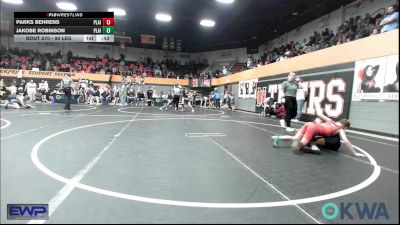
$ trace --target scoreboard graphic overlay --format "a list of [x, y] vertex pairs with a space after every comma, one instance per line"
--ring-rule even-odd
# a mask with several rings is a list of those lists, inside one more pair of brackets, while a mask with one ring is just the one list
[[114, 12], [29, 12], [14, 12], [14, 42], [114, 42]]

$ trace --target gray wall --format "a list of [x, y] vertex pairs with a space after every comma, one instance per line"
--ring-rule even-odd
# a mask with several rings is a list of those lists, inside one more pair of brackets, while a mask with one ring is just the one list
[[367, 130], [398, 135], [399, 135], [399, 102], [356, 102], [352, 101], [350, 108], [350, 114], [349, 118], [351, 122], [351, 127]]
[[246, 111], [255, 112], [256, 99], [250, 98], [240, 98], [238, 97], [239, 89], [239, 85], [237, 84], [233, 84], [232, 87], [232, 91], [235, 95], [236, 96], [235, 105], [236, 109], [244, 110]]
[[221, 93], [222, 96], [224, 93], [224, 86], [220, 86], [218, 87], [217, 88], [218, 92]]

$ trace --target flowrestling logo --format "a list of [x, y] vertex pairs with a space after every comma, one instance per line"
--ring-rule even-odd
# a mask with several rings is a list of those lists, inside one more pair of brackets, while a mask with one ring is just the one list
[[359, 202], [342, 202], [338, 205], [332, 202], [327, 202], [329, 203], [324, 204], [322, 208], [322, 215], [325, 219], [330, 220], [336, 219], [337, 218], [354, 220], [352, 219], [366, 220], [364, 219], [371, 220], [380, 220], [382, 219], [389, 220], [389, 215], [385, 203], [381, 202], [366, 203], [366, 202], [361, 203]]

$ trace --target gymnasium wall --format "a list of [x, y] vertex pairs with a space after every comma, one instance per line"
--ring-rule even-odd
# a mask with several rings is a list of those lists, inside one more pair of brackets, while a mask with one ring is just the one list
[[239, 84], [233, 84], [232, 87], [232, 92], [235, 93], [236, 96], [235, 101], [235, 108], [238, 109], [246, 111], [253, 112], [255, 111], [255, 99], [250, 98], [246, 98], [238, 97], [239, 89]]
[[[213, 80], [213, 85], [220, 86], [232, 85], [232, 92], [236, 94], [236, 109], [254, 112], [259, 112], [260, 108], [265, 97], [272, 97], [279, 100], [282, 95], [279, 91], [279, 85], [286, 80], [288, 72], [293, 71], [304, 80], [310, 91], [310, 99], [303, 109], [302, 121], [310, 121], [314, 119], [318, 110], [335, 119], [348, 118], [352, 121], [352, 127], [358, 129], [372, 131], [380, 133], [399, 135], [398, 121], [399, 111], [398, 91], [389, 91], [384, 89], [398, 81], [398, 41], [399, 37], [398, 30], [386, 33], [377, 35], [303, 55], [294, 58]], [[361, 92], [359, 89], [364, 78], [360, 75], [367, 65], [377, 68], [376, 83], [377, 88], [372, 94], [367, 91]], [[248, 95], [240, 97], [241, 92]]]
[[235, 49], [229, 49], [216, 51], [212, 51], [197, 53], [193, 53], [191, 57], [197, 61], [201, 61], [203, 59], [207, 59], [210, 65], [215, 62], [225, 62], [234, 61], [236, 60], [240, 62], [245, 62], [247, 58], [247, 49], [245, 48], [239, 48]]

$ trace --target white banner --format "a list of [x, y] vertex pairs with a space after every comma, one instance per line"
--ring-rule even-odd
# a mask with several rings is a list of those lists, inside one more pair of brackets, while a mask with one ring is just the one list
[[382, 57], [369, 59], [356, 62], [352, 95], [352, 101], [358, 101], [367, 100], [378, 101], [391, 100], [398, 101], [399, 85], [399, 81], [398, 76], [399, 68], [398, 64], [399, 62], [398, 55], [393, 55]]
[[239, 82], [239, 92], [238, 94], [239, 98], [252, 98], [256, 99], [257, 87], [258, 79], [251, 79], [253, 80], [248, 80]]

